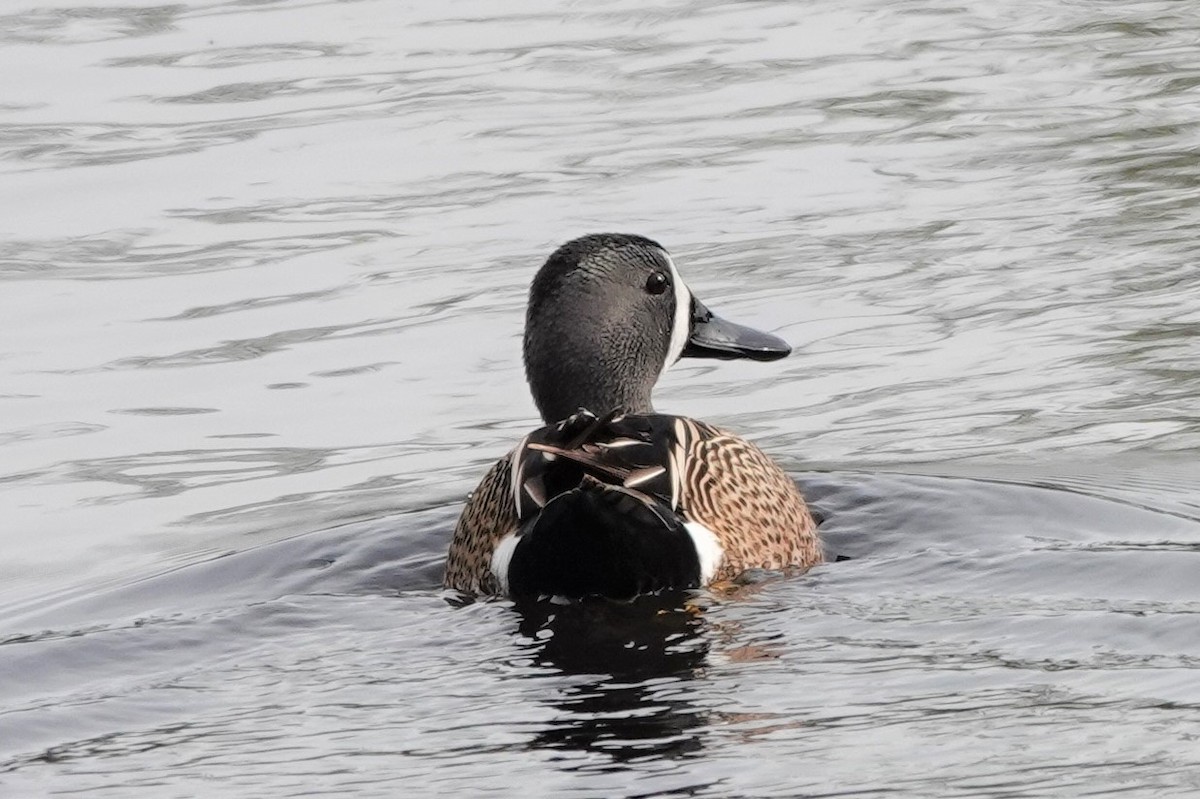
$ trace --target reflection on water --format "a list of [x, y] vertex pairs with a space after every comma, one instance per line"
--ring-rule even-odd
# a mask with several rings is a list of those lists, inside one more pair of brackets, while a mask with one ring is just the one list
[[536, 664], [551, 667], [558, 674], [588, 676], [585, 682], [576, 682], [553, 697], [553, 705], [562, 711], [554, 724], [537, 735], [533, 744], [540, 747], [575, 749], [605, 753], [617, 761], [651, 757], [678, 757], [698, 752], [703, 747], [701, 730], [708, 722], [708, 714], [688, 701], [687, 682], [699, 677], [709, 645], [701, 635], [703, 620], [698, 609], [686, 607], [687, 596], [663, 595], [626, 603], [600, 601], [569, 605], [536, 602], [522, 608], [519, 630]]
[[[564, 7], [561, 3], [232, 2], [217, 0], [97, 7], [56, 0], [0, 13], [0, 171], [6, 201], [0, 224], [0, 780], [12, 795], [116, 790], [125, 795], [357, 795], [511, 793], [641, 795], [1196, 796], [1196, 594], [1198, 277], [1200, 21], [1187, 3], [855, 1], [839, 4], [694, 0]], [[518, 358], [525, 292], [535, 266], [558, 242], [593, 230], [627, 230], [660, 239], [712, 307], [787, 337], [797, 353], [779, 364], [679, 364], [658, 388], [657, 405], [750, 434], [800, 476], [839, 562], [729, 598], [702, 595], [621, 606], [515, 608], [491, 601], [452, 609], [436, 589], [447, 536], [462, 498], [486, 468], [536, 422]]]

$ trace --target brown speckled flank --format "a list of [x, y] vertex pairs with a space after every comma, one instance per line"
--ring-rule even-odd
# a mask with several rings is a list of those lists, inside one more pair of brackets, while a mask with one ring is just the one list
[[[682, 417], [656, 415], [652, 417], [618, 417], [612, 425], [600, 428], [568, 450], [556, 449], [555, 453], [589, 466], [589, 476], [615, 485], [643, 489], [667, 501], [684, 520], [699, 522], [714, 533], [725, 553], [712, 582], [729, 579], [750, 568], [779, 569], [811, 566], [822, 560], [815, 523], [794, 482], [753, 443], [707, 424]], [[545, 448], [536, 445], [536, 432], [490, 470], [463, 509], [451, 544], [445, 579], [446, 587], [476, 594], [495, 594], [499, 589], [491, 570], [492, 553], [502, 537], [518, 529], [517, 498], [530, 495], [525, 486], [512, 483], [512, 467], [517, 464], [521, 473], [534, 471], [535, 462], [544, 457]], [[637, 475], [623, 467], [634, 444], [643, 455], [652, 444], [663, 473], [648, 482], [644, 476], [655, 469], [642, 460]], [[539, 497], [538, 507], [550, 498]]]
[[457, 523], [449, 550], [444, 579], [445, 587], [479, 595], [497, 594], [499, 587], [490, 570], [492, 555], [496, 545], [503, 536], [517, 529], [518, 522], [511, 481], [512, 454], [495, 463], [469, 497]]
[[806, 568], [821, 561], [821, 553], [814, 520], [794, 481], [756, 445], [740, 437], [696, 421], [680, 418], [677, 424], [685, 429], [684, 495], [679, 512], [685, 519], [699, 521], [716, 534], [725, 554], [714, 580], [729, 579], [750, 568], [781, 569], [792, 567]]

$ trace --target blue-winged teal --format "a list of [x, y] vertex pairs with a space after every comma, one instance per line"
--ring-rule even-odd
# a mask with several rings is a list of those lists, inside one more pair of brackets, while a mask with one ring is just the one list
[[625, 598], [662, 589], [696, 587], [732, 577], [749, 568], [779, 569], [810, 566], [822, 559], [814, 521], [794, 482], [754, 444], [706, 423], [654, 412], [650, 394], [659, 375], [681, 357], [770, 360], [786, 357], [791, 348], [779, 338], [717, 318], [690, 292], [663, 246], [641, 236], [601, 234], [574, 239], [554, 252], [532, 281], [523, 347], [527, 380], [546, 426], [529, 434], [488, 472], [462, 511], [451, 543], [444, 582], [447, 587], [477, 594]]

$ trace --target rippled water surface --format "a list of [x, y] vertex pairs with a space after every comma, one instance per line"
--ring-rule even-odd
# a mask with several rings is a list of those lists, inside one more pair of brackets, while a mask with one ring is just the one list
[[[1189, 3], [947, 2], [558, 3], [200, 2], [80, 6], [52, 0], [0, 9], [0, 788], [5, 795], [220, 796], [354, 795], [1028, 797], [1200, 796], [1200, 18]], [[833, 561], [800, 576], [633, 604], [518, 609], [503, 601], [461, 605], [438, 588], [446, 543], [462, 498], [489, 464], [537, 421], [518, 362], [524, 295], [533, 270], [558, 242], [600, 229], [643, 233], [670, 247], [694, 291], [722, 314], [783, 334], [798, 351], [780, 364], [682, 362], [657, 390], [659, 408], [715, 421], [753, 437], [793, 472], [821, 515]]]

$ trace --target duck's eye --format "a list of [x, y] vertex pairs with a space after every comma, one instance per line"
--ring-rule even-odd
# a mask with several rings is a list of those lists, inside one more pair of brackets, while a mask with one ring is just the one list
[[648, 293], [654, 295], [662, 294], [670, 284], [667, 275], [660, 271], [656, 271], [649, 276], [646, 283], [645, 288]]

